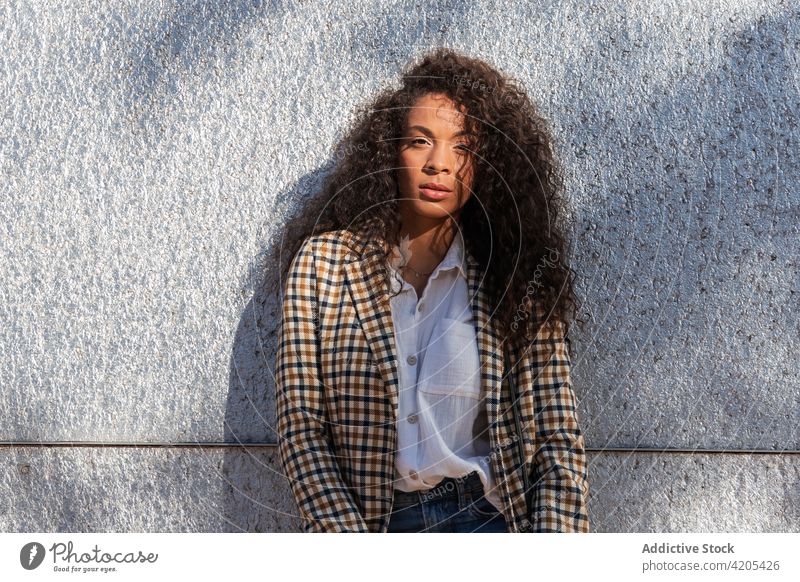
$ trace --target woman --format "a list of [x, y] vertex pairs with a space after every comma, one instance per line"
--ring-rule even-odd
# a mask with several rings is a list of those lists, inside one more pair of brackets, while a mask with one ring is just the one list
[[484, 62], [440, 48], [405, 71], [401, 87], [381, 93], [368, 109], [361, 109], [353, 127], [339, 145], [340, 158], [324, 189], [325, 208], [311, 233], [299, 233], [287, 274], [276, 373], [279, 450], [306, 532], [508, 531], [587, 532], [587, 465], [570, 376], [568, 324], [576, 307], [572, 269], [565, 264], [566, 241], [559, 220], [563, 213], [560, 180], [548, 128], [520, 87]]

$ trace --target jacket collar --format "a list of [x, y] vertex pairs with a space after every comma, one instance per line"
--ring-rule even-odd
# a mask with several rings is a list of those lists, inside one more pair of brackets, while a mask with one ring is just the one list
[[[397, 360], [389, 294], [383, 281], [384, 273], [381, 257], [381, 246], [386, 247], [386, 241], [368, 237], [356, 230], [345, 230], [342, 241], [353, 251], [347, 257], [344, 267], [347, 288], [376, 364], [382, 376], [396, 414], [397, 410], [398, 386]], [[504, 365], [500, 337], [492, 317], [493, 311], [484, 281], [484, 275], [477, 261], [464, 245], [463, 259], [466, 264], [466, 273], [481, 366], [482, 387], [486, 395], [489, 423], [496, 422], [499, 395]], [[377, 218], [370, 218], [367, 223], [375, 224]]]

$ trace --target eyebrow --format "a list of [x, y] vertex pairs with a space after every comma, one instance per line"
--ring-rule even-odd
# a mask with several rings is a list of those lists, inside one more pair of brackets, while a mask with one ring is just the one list
[[[425, 126], [417, 125], [413, 125], [415, 126], [408, 127], [407, 131], [410, 132], [415, 129], [423, 133], [432, 138], [433, 134], [431, 130]], [[450, 137], [458, 137], [462, 136], [469, 135], [470, 132], [466, 129], [462, 129]]]

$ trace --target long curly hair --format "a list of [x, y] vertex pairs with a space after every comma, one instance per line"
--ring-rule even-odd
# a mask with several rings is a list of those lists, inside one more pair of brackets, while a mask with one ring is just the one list
[[[369, 103], [358, 107], [348, 129], [335, 148], [333, 171], [325, 179], [313, 228], [290, 233], [289, 260], [308, 236], [332, 230], [361, 229], [367, 235], [397, 245], [400, 222], [396, 171], [402, 131], [409, 109], [426, 93], [446, 94], [464, 113], [469, 148], [474, 170], [472, 194], [461, 211], [460, 223], [466, 247], [480, 265], [501, 333], [512, 345], [532, 341], [546, 325], [552, 333], [554, 321], [563, 323], [565, 335], [578, 308], [574, 288], [575, 273], [567, 263], [567, 239], [562, 222], [566, 213], [562, 173], [553, 152], [551, 130], [519, 83], [483, 61], [440, 47], [405, 66], [399, 86], [386, 88]], [[388, 258], [391, 247], [386, 247], [384, 260]], [[280, 270], [285, 281], [286, 268]]]

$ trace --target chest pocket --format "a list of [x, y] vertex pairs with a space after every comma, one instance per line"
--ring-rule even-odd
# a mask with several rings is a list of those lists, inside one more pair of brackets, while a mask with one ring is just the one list
[[481, 384], [480, 363], [475, 330], [472, 322], [463, 322], [448, 318], [442, 318], [433, 329], [430, 342], [425, 352], [424, 360], [420, 368], [418, 390], [432, 394], [465, 396], [476, 399], [481, 398]]

